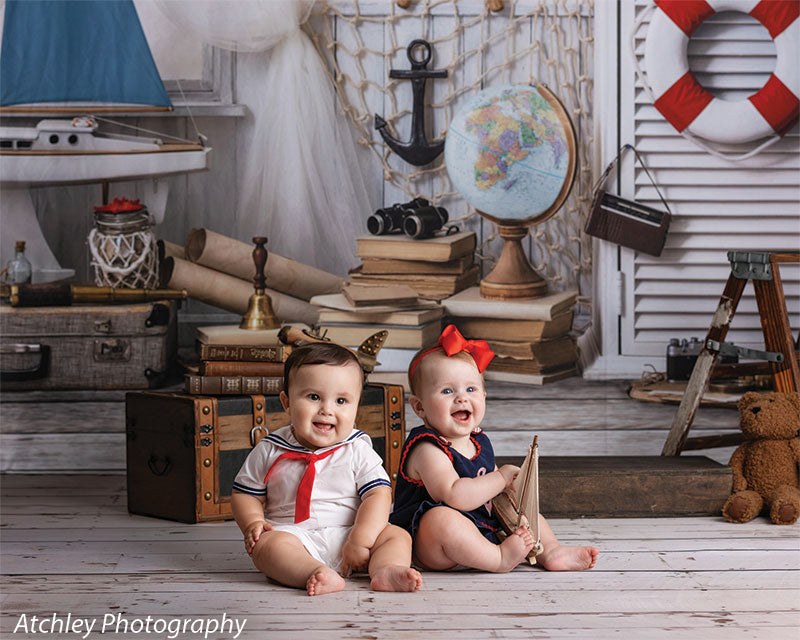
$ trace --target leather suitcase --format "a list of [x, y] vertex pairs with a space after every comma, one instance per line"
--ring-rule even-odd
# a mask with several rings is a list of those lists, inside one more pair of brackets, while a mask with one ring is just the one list
[[[289, 417], [284, 411], [277, 396], [204, 396], [146, 391], [126, 393], [126, 459], [129, 512], [191, 523], [232, 518], [230, 502], [233, 480], [252, 447], [267, 433], [289, 424]], [[403, 387], [394, 385], [370, 384], [365, 387], [357, 418], [357, 427], [369, 435], [375, 449], [382, 458], [394, 486], [405, 434]]]
[[58, 307], [0, 307], [0, 382], [3, 390], [58, 389], [126, 389], [153, 388], [163, 384], [174, 366], [177, 352], [176, 302], [156, 301], [135, 304], [81, 305]]

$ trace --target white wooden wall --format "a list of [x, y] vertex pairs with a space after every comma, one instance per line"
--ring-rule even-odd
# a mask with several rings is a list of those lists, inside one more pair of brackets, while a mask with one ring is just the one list
[[[233, 236], [244, 156], [241, 150], [251, 131], [253, 111], [263, 111], [262, 105], [250, 105], [248, 88], [259, 82], [269, 61], [269, 55], [233, 55], [215, 63], [225, 65], [221, 102], [208, 103], [200, 91], [190, 95], [192, 119], [183, 108], [172, 114], [118, 118], [126, 124], [193, 139], [196, 124], [212, 148], [209, 172], [163, 179], [170, 188], [165, 220], [156, 229], [157, 237], [183, 245], [190, 229], [203, 226]], [[508, 42], [502, 39], [479, 51], [480, 42], [507, 25], [507, 12], [483, 24], [475, 18], [485, 10], [483, 0], [471, 0], [457, 4], [462, 19], [474, 22], [458, 38], [436, 47], [430, 67], [442, 68], [462, 52], [476, 49], [450, 79], [430, 81], [428, 99], [437, 104], [453, 89], [469, 85], [489, 69], [483, 84], [537, 79], [557, 88], [559, 69], [541, 61], [557, 54], [553, 35], [545, 30], [543, 20], [522, 22]], [[93, 207], [101, 203], [100, 185], [32, 189], [36, 210], [46, 238], [62, 266], [75, 269], [77, 281], [91, 281], [92, 275], [85, 238], [93, 226]], [[437, 4], [425, 18], [400, 21], [390, 30], [379, 21], [362, 21], [358, 35], [367, 47], [383, 52], [386, 42], [395, 41], [400, 48], [389, 59], [366, 55], [362, 63], [367, 81], [375, 87], [387, 86], [389, 69], [409, 67], [404, 44], [422, 36], [434, 41], [452, 32], [454, 21], [451, 3]], [[359, 165], [372, 209], [409, 199], [409, 194], [383, 179], [383, 169], [374, 151], [359, 145]], [[410, 82], [395, 81], [394, 100], [375, 89], [366, 91], [370, 135], [378, 137], [372, 129], [372, 113], [385, 115], [395, 109], [411, 109], [412, 99]], [[207, 322], [229, 321], [229, 314], [191, 300], [180, 311], [182, 343], [191, 344], [193, 326]], [[410, 185], [411, 193], [432, 197], [451, 189], [440, 173], [424, 174]], [[163, 40], [170, 42], [174, 35], [171, 25], [153, 31], [152, 11], [142, 18], [157, 59], [165, 60]], [[572, 264], [570, 258], [543, 255], [530, 237], [525, 246], [535, 265], [549, 265], [568, 274]], [[511, 51], [528, 47], [538, 40], [542, 48], [535, 61], [525, 55], [510, 69], [501, 66]], [[432, 137], [444, 135], [451, 113], [434, 109], [427, 112]], [[450, 193], [439, 200], [455, 219], [468, 211], [463, 199]], [[464, 225], [477, 233], [480, 243], [491, 234], [491, 224], [474, 215]], [[389, 2], [360, 2], [360, 11], [378, 18], [389, 10]], [[356, 42], [349, 28], [333, 18], [332, 30], [346, 47]], [[112, 185], [112, 195], [139, 196], [135, 182]], [[571, 114], [592, 96], [560, 95]], [[353, 59], [339, 52], [336, 56], [344, 71], [359, 79]], [[554, 220], [538, 227], [563, 242], [570, 243]], [[411, 116], [406, 114], [397, 122], [398, 139], [409, 137]], [[394, 154], [389, 155], [389, 164], [402, 173], [415, 169]], [[495, 237], [485, 249], [487, 255], [499, 256], [503, 242]], [[537, 5], [535, 0], [525, 0], [513, 6], [518, 15]], [[577, 73], [592, 77], [592, 61], [581, 59]], [[325, 16], [312, 17], [312, 30], [323, 31]], [[183, 92], [199, 84], [193, 76], [181, 83]], [[578, 280], [583, 293], [589, 292], [588, 272]], [[14, 118], [14, 125], [35, 124], [36, 119]], [[591, 32], [591, 17], [584, 14], [583, 33]], [[556, 282], [556, 290], [576, 285], [574, 277], [571, 283]], [[337, 2], [346, 12], [352, 13], [352, 2]], [[580, 257], [581, 245], [573, 239], [570, 247]], [[578, 136], [591, 136], [591, 129], [581, 130], [577, 118]], [[239, 232], [240, 239], [249, 243], [252, 233]], [[353, 213], [364, 220], [371, 211]], [[454, 109], [470, 94], [465, 94], [453, 104]], [[577, 206], [572, 198], [564, 209]], [[226, 101], [239, 105], [238, 109], [226, 106]], [[323, 251], [337, 251], [336, 247], [324, 247]], [[147, 0], [137, 2], [147, 9]], [[486, 263], [485, 274], [493, 264]], [[270, 247], [280, 253], [280, 247]]]
[[[389, 69], [409, 69], [405, 44], [422, 37], [433, 43], [433, 53], [429, 68], [443, 69], [460, 58], [462, 63], [446, 78], [428, 81], [427, 102], [435, 106], [425, 112], [429, 138], [442, 138], [453, 114], [473, 93], [473, 88], [513, 82], [541, 82], [553, 89], [565, 105], [588, 156], [578, 158], [583, 175], [577, 180], [571, 197], [558, 215], [572, 219], [570, 230], [554, 219], [533, 230], [546, 232], [550, 244], [569, 244], [574, 257], [563, 252], [543, 253], [529, 237], [525, 244], [530, 259], [557, 290], [579, 287], [584, 294], [590, 289], [589, 269], [576, 278], [569, 273], [583, 250], [575, 239], [580, 225], [577, 199], [581, 179], [590, 184], [592, 97], [583, 91], [592, 84], [577, 82], [577, 78], [593, 78], [593, 59], [583, 54], [576, 29], [584, 36], [591, 35], [592, 15], [587, 2], [546, 2], [549, 13], [556, 13], [559, 30], [548, 29], [550, 23], [542, 16], [520, 20], [506, 38], [497, 36], [509, 25], [509, 15], [524, 16], [539, 4], [538, 0], [509, 1], [503, 11], [481, 21], [485, 8], [484, 0], [458, 0], [458, 17], [453, 16], [453, 5], [448, 2], [434, 3], [426, 15], [397, 19], [392, 26], [366, 19], [355, 34], [346, 20], [354, 14], [353, 2], [333, 2], [346, 17], [343, 21], [334, 17], [331, 30], [340, 44], [334, 54], [341, 71], [355, 80], [367, 83], [363, 102], [351, 83], [346, 83], [348, 101], [359, 108], [359, 115], [365, 118], [369, 137], [380, 140], [372, 125], [372, 115], [408, 111], [395, 122], [398, 140], [407, 140], [410, 136], [412, 95], [410, 82], [389, 79]], [[405, 190], [384, 179], [382, 167], [374, 151], [360, 145], [362, 170], [372, 203], [381, 206], [408, 200], [413, 194], [433, 198], [448, 209], [452, 220], [468, 214], [468, 206], [449, 183], [440, 157], [407, 185]], [[474, 214], [464, 225], [477, 233], [479, 247], [494, 231], [491, 224]], [[388, 2], [359, 2], [359, 14], [373, 19], [389, 14]], [[502, 240], [494, 238], [485, 248], [484, 276], [502, 249]], [[387, 156], [390, 169], [407, 175], [419, 170], [392, 153]], [[396, 51], [382, 59], [367, 52], [356, 61], [349, 53], [361, 45], [373, 51]], [[573, 47], [578, 59], [560, 60], [559, 47]], [[319, 18], [311, 23], [316, 31], [324, 31]], [[450, 37], [459, 24], [466, 25], [454, 39]], [[580, 20], [568, 14], [579, 7]], [[450, 103], [444, 99], [453, 92], [458, 96]], [[376, 88], [391, 86], [387, 95]], [[567, 77], [571, 89], [560, 87]], [[406, 15], [402, 9], [393, 9], [401, 17]], [[552, 62], [566, 63], [569, 71]], [[531, 50], [532, 43], [538, 43], [538, 49]]]
[[[677, 405], [634, 402], [627, 395], [627, 384], [623, 381], [590, 381], [572, 378], [542, 387], [528, 387], [506, 383], [489, 383], [486, 414], [482, 426], [491, 439], [497, 456], [519, 456], [526, 450], [534, 433], [539, 435], [542, 456], [660, 456]], [[0, 472], [23, 473], [75, 473], [122, 472], [125, 468], [125, 414], [124, 393], [120, 391], [86, 392], [84, 402], [75, 403], [75, 392], [54, 391], [45, 392], [10, 392], [0, 404]], [[738, 412], [729, 408], [703, 407], [698, 411], [691, 434], [698, 437], [738, 431]], [[725, 465], [729, 460], [733, 447], [690, 452], [684, 455], [705, 455]], [[406, 402], [405, 415], [407, 431], [418, 425], [419, 420]]]
[[[665, 251], [657, 258], [599, 241], [595, 255], [595, 292], [606, 291], [609, 295], [596, 295], [598, 335], [602, 336], [602, 356], [588, 374], [594, 377], [638, 376], [647, 362], [664, 371], [666, 347], [670, 338], [704, 337], [730, 271], [727, 250], [797, 250], [800, 246], [800, 136], [797, 125], [779, 142], [752, 159], [739, 162], [721, 161], [688, 142], [658, 113], [636, 77], [628, 44], [635, 20], [651, 5], [644, 0], [624, 0], [617, 15], [615, 3], [599, 3], [597, 15], [598, 35], [597, 54], [606, 63], [597, 65], [596, 87], [604, 87], [605, 95], [597, 97], [598, 112], [606, 108], [617, 116], [597, 125], [602, 128], [601, 169], [614, 157], [621, 144], [632, 143], [638, 148], [674, 212]], [[741, 13], [727, 12], [710, 17], [689, 40], [689, 63], [702, 85], [724, 100], [740, 100], [760, 89], [775, 66], [775, 48], [766, 30], [752, 18]], [[764, 347], [752, 285], [747, 285], [726, 341], [756, 348]], [[643, 170], [629, 154], [623, 163], [617, 187], [624, 196], [657, 208], [664, 208]], [[800, 270], [796, 264], [781, 268], [791, 325], [796, 333], [800, 327]], [[636, 34], [636, 56], [642, 66], [647, 19]], [[752, 146], [742, 145], [722, 149], [729, 153], [740, 153]]]
[[[594, 372], [597, 377], [639, 377], [644, 361], [660, 362], [667, 338], [702, 334], [728, 273], [724, 253], [734, 239], [738, 247], [771, 248], [778, 239], [790, 242], [797, 237], [797, 131], [770, 152], [777, 160], [773, 167], [769, 155], [745, 168], [724, 166], [690, 147], [643, 103], [616, 37], [618, 17], [629, 28], [633, 21], [634, 5], [622, 2], [623, 17], [616, 14], [617, 3], [598, 0], [596, 27], [596, 139], [602, 143], [595, 169], [603, 169], [622, 141], [633, 140], [643, 151], [677, 213], [663, 267], [603, 242], [597, 243], [594, 297], [597, 333], [604, 351]], [[22, 471], [49, 470], [120, 470], [124, 464], [124, 427], [120, 398], [99, 394], [89, 421], [65, 400], [53, 398], [51, 406], [19, 401], [0, 405], [2, 428], [2, 469]], [[625, 397], [624, 389], [584, 391], [582, 386], [554, 399], [549, 389], [530, 393], [534, 402], [549, 398], [552, 410], [536, 412], [537, 428], [548, 431], [549, 455], [632, 455], [659, 454], [673, 410], [635, 404]], [[157, 230], [159, 237], [182, 244], [190, 228], [203, 226], [227, 233], [237, 204], [237, 183], [242, 161], [238, 149], [247, 116], [230, 109], [204, 107], [196, 121], [214, 148], [209, 172], [168, 179], [171, 187], [166, 218]], [[84, 239], [92, 226], [92, 207], [100, 202], [100, 186], [35, 189], [36, 208], [49, 243], [64, 265], [77, 269], [79, 280], [90, 279]], [[486, 414], [502, 455], [520, 451], [530, 436], [530, 398], [520, 398], [510, 403], [506, 394]], [[405, 199], [405, 194], [385, 185], [371, 155], [365, 154], [361, 163], [374, 207]], [[193, 128], [184, 111], [172, 116], [131, 118], [126, 121], [176, 135], [192, 136]], [[695, 435], [706, 435], [720, 428], [735, 429], [736, 413], [723, 410], [700, 410]], [[623, 194], [657, 205], [643, 178], [626, 162], [622, 178]], [[259, 69], [234, 60], [231, 98], [236, 103], [242, 83], [258, 81]], [[191, 301], [183, 308], [184, 317], [217, 319], [225, 314]], [[753, 323], [753, 300], [745, 297], [738, 320]], [[797, 300], [797, 277], [786, 271], [787, 292], [793, 305]], [[623, 274], [625, 299], [616, 304], [615, 274]], [[447, 16], [432, 17], [432, 33], [447, 28]], [[376, 42], [382, 39], [382, 31], [372, 23], [365, 28]], [[370, 73], [380, 80], [391, 64], [372, 67]], [[667, 311], [647, 308], [661, 299], [670, 303]], [[419, 193], [434, 193], [437, 186], [420, 184]], [[730, 451], [716, 450], [714, 456], [725, 461]], [[401, 123], [399, 137], [408, 136], [408, 123]], [[374, 106], [375, 112], [384, 113], [383, 97]], [[433, 131], [441, 131], [444, 123], [434, 118]], [[396, 64], [403, 67], [405, 53], [401, 49]], [[446, 61], [447, 50], [436, 54]], [[595, 402], [575, 403], [576, 398]]]

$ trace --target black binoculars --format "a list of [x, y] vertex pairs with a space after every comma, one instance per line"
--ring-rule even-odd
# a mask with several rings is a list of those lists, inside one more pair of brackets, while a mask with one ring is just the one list
[[421, 239], [431, 237], [448, 222], [448, 213], [445, 208], [431, 206], [429, 201], [424, 198], [418, 197], [406, 203], [398, 203], [386, 208], [379, 209], [367, 219], [367, 227], [370, 233], [374, 235], [394, 234], [403, 232], [412, 238]]

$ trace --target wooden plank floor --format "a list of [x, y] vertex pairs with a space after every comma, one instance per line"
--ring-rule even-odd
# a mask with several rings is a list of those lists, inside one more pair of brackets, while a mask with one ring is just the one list
[[[102, 638], [235, 638], [233, 621], [245, 627], [237, 638], [423, 638], [427, 640], [484, 638], [617, 638], [788, 639], [800, 636], [800, 525], [777, 527], [762, 519], [746, 525], [732, 525], [719, 518], [552, 520], [551, 525], [563, 543], [594, 544], [603, 550], [595, 569], [583, 573], [552, 573], [524, 566], [508, 574], [425, 572], [422, 592], [397, 594], [371, 592], [366, 578], [351, 579], [344, 592], [309, 599], [303, 592], [271, 584], [254, 570], [243, 550], [240, 533], [233, 522], [187, 525], [127, 514], [124, 475], [6, 475], [0, 477], [0, 571], [2, 575], [0, 638], [78, 638], [87, 633], [12, 633], [24, 614], [52, 618], [53, 614], [98, 620], [89, 638], [99, 638], [102, 623], [120, 615], [119, 631], [110, 623]], [[136, 632], [135, 625], [147, 623], [164, 625], [160, 633]], [[225, 615], [226, 629], [207, 633], [197, 625], [219, 623]], [[186, 633], [165, 625], [186, 625]]]

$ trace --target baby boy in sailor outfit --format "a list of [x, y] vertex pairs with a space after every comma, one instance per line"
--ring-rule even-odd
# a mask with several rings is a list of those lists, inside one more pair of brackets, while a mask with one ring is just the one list
[[391, 500], [391, 484], [378, 455], [373, 450], [368, 436], [354, 427], [363, 385], [363, 372], [353, 351], [332, 343], [312, 343], [293, 350], [284, 367], [284, 389], [279, 397], [292, 422], [263, 438], [247, 457], [233, 484], [232, 511], [244, 536], [245, 547], [258, 570], [279, 583], [306, 589], [310, 596], [343, 590], [344, 578], [352, 571], [368, 570], [374, 591], [415, 591], [423, 584], [419, 573], [411, 567], [411, 538], [405, 530], [388, 523]]

